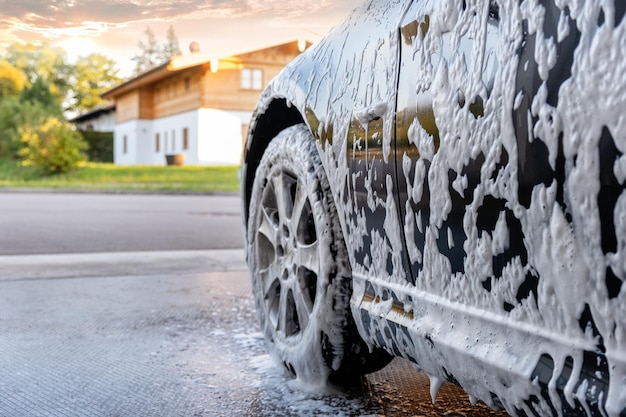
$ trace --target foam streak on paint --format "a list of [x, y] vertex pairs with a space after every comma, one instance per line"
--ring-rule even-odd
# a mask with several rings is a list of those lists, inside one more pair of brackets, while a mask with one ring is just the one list
[[[367, 324], [356, 318], [363, 335], [386, 334], [387, 320], [401, 321], [415, 336], [410, 354], [434, 378], [446, 379], [442, 364], [471, 395], [493, 405], [494, 394], [513, 415], [517, 410], [550, 412], [546, 403], [528, 405], [530, 396], [541, 398], [540, 388], [530, 380], [541, 355], [549, 355], [556, 365], [549, 386], [550, 401], [557, 406], [556, 380], [568, 356], [573, 360], [573, 372], [565, 388], [565, 403], [572, 405], [576, 399], [586, 410], [587, 381], [581, 381], [582, 350], [597, 351], [600, 338], [578, 321], [587, 306], [604, 344], [610, 377], [609, 391], [599, 393], [602, 414], [617, 417], [626, 405], [626, 290], [610, 298], [605, 285], [607, 269], [626, 279], [626, 193], [621, 192], [614, 210], [616, 252], [603, 253], [598, 197], [601, 189], [599, 145], [603, 129], [610, 131], [616, 150], [626, 155], [626, 84], [622, 79], [626, 69], [626, 20], [615, 26], [613, 1], [556, 0], [559, 14], [556, 37], [544, 34], [545, 7], [537, 0], [499, 0], [497, 69], [489, 95], [477, 69], [485, 68], [483, 44], [487, 22], [486, 2], [466, 0], [467, 10], [463, 12], [460, 1], [424, 1], [415, 21], [431, 16], [429, 31], [412, 39], [421, 77], [411, 89], [417, 93], [430, 91], [440, 139], [438, 146], [416, 118], [408, 129], [408, 143], [419, 150], [420, 157], [411, 168], [408, 155], [400, 155], [400, 168], [410, 201], [419, 202], [425, 193], [422, 179], [426, 179], [431, 191], [427, 222], [406, 203], [400, 205], [406, 216], [400, 219], [389, 177], [376, 178], [372, 164], [364, 174], [352, 172], [346, 143], [355, 111], [368, 105], [358, 93], [360, 85], [371, 85], [366, 94], [371, 103], [393, 101], [398, 55], [367, 57], [363, 51], [370, 46], [393, 51], [394, 41], [382, 43], [371, 34], [371, 27], [351, 21], [340, 27], [311, 54], [321, 60], [306, 68], [324, 68], [300, 75], [293, 65], [263, 95], [267, 107], [272, 97], [294, 97], [294, 105], [303, 110], [307, 103], [317, 103], [316, 108], [333, 115], [333, 142], [319, 147], [335, 195], [355, 279], [353, 300], [356, 313], [368, 285], [380, 299], [389, 300], [389, 289], [410, 315], [398, 318], [392, 308], [379, 306], [375, 317]], [[469, 185], [461, 170], [480, 155], [485, 161], [463, 215], [464, 251], [463, 272], [454, 273], [449, 258], [440, 252], [440, 238], [452, 242], [446, 223], [452, 212], [453, 193], [464, 194]], [[540, 182], [531, 188], [528, 205], [520, 202], [520, 140], [546, 147], [549, 169], [563, 169], [566, 183]], [[570, 77], [558, 87], [558, 104], [550, 98], [547, 83], [558, 60], [557, 47], [574, 35], [574, 29], [580, 32], [580, 40], [574, 51]], [[518, 255], [504, 264], [501, 278], [494, 277], [493, 260], [511, 246], [512, 224], [519, 224], [528, 261]], [[367, 7], [377, 27], [394, 28], [399, 22], [389, 20], [401, 9], [398, 1], [375, 0]], [[477, 224], [483, 203], [506, 200], [493, 231], [478, 230]], [[536, 95], [517, 90], [517, 71], [531, 71], [534, 64], [540, 80]], [[424, 263], [410, 284], [400, 266], [401, 236], [407, 243], [410, 261]], [[382, 161], [392, 161], [393, 119], [388, 112], [384, 118]], [[530, 110], [518, 118], [529, 126], [527, 138], [516, 138], [512, 111], [523, 107], [525, 100], [530, 100]], [[519, 61], [523, 37], [534, 36], [533, 63]], [[626, 156], [610, 162], [617, 182], [623, 186], [626, 181]], [[363, 206], [354, 191], [359, 175], [365, 175], [369, 204]], [[385, 212], [384, 231], [368, 225], [367, 210]], [[538, 277], [537, 292], [516, 299], [528, 275]], [[479, 117], [467, 110], [471, 101], [480, 92], [485, 113]], [[347, 75], [331, 89], [324, 89], [329, 77], [341, 70]], [[384, 199], [374, 194], [374, 181], [384, 181], [389, 193]], [[368, 254], [360, 255], [367, 238], [371, 243]], [[305, 79], [308, 87], [303, 94], [297, 79]], [[488, 376], [481, 372], [485, 363], [492, 367]], [[456, 33], [443, 44], [441, 34]], [[462, 45], [474, 45], [474, 49], [458, 52]], [[418, 234], [424, 237], [423, 247], [416, 244]], [[392, 271], [387, 268], [390, 254], [394, 262]], [[467, 103], [459, 105], [459, 90]], [[504, 310], [505, 301], [515, 308]]]

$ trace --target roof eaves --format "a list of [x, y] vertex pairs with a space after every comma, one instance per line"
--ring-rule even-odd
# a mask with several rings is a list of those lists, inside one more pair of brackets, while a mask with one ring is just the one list
[[[102, 94], [101, 97], [105, 99], [112, 100], [116, 97], [127, 92], [159, 80], [172, 73], [199, 66], [210, 64], [216, 68], [220, 59], [221, 60], [232, 58], [236, 58], [258, 51], [270, 49], [299, 42], [297, 40], [289, 42], [245, 52], [235, 53], [232, 51], [225, 49], [206, 52], [199, 52], [188, 55], [180, 55], [172, 58], [163, 64], [145, 72], [121, 84]], [[304, 46], [304, 50], [312, 44], [306, 40]]]
[[111, 100], [120, 95], [131, 90], [158, 80], [162, 78], [169, 73], [168, 67], [171, 61], [170, 59], [167, 62], [140, 74], [113, 88], [99, 95], [104, 99]]
[[81, 114], [69, 120], [69, 122], [75, 123], [94, 118], [103, 113], [115, 110], [116, 106], [115, 102], [110, 102], [103, 105]]

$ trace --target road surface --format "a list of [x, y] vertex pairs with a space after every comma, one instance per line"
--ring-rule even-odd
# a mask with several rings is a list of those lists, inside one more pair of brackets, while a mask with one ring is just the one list
[[196, 250], [243, 248], [243, 229], [240, 211], [240, 201], [237, 195], [223, 196], [157, 195], [37, 193], [0, 193], [0, 255], [146, 251]]
[[[384, 370], [367, 376], [349, 390], [326, 392], [304, 389], [283, 374], [268, 356], [258, 329], [242, 248], [238, 197], [141, 196], [34, 194], [0, 194], [0, 416], [160, 417], [219, 416], [424, 416], [471, 417], [506, 416], [483, 405], [471, 406], [464, 392], [448, 383], [441, 391], [436, 405], [431, 405], [428, 379], [403, 360], [396, 360]], [[182, 237], [176, 238], [170, 224], [177, 224]]]

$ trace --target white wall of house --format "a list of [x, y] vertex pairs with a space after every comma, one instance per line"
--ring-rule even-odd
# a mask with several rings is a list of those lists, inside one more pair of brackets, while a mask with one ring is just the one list
[[110, 132], [114, 130], [115, 125], [116, 121], [116, 114], [114, 110], [103, 114], [100, 117], [93, 121], [93, 130], [98, 131], [106, 132]]
[[233, 115], [239, 118], [240, 120], [241, 126], [240, 126], [242, 137], [243, 138], [247, 137], [250, 122], [253, 114], [253, 112], [247, 111], [228, 111], [228, 113]]
[[98, 132], [111, 132], [115, 130], [116, 120], [115, 112], [116, 111], [112, 110], [104, 113], [100, 113], [97, 117], [94, 117], [86, 121], [76, 123], [77, 127], [82, 130], [92, 130]]
[[[185, 154], [185, 164], [193, 165], [197, 165], [193, 144], [197, 135], [197, 111], [191, 111], [185, 113], [153, 120], [153, 129], [150, 149], [147, 152], [150, 165], [164, 165], [166, 155], [179, 154]], [[184, 132], [186, 128], [187, 134], [187, 148], [184, 147]], [[159, 143], [157, 147], [157, 134]]]
[[[114, 152], [114, 160], [116, 164], [123, 165], [139, 164], [144, 165], [165, 165], [166, 155], [177, 154], [185, 154], [185, 165], [240, 165], [243, 148], [240, 117], [219, 110], [209, 109], [200, 109], [181, 114], [148, 121], [142, 120], [123, 123], [116, 126], [114, 136], [115, 143]], [[183, 138], [187, 136], [186, 146]], [[126, 136], [126, 145], [123, 144]]]
[[254, 112], [246, 111], [228, 111], [228, 113], [238, 117], [240, 120], [242, 125], [247, 125], [250, 123], [253, 113]]
[[128, 165], [141, 164], [143, 159], [142, 155], [145, 151], [148, 142], [151, 135], [152, 122], [148, 120], [134, 120], [116, 125], [114, 132], [114, 163], [120, 165]]
[[241, 130], [241, 120], [236, 116], [224, 111], [213, 109], [199, 109], [198, 142], [198, 149], [197, 154], [199, 162], [206, 165], [239, 165], [241, 161], [243, 146]]

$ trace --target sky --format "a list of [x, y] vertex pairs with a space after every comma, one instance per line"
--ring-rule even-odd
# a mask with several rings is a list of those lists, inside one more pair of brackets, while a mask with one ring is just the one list
[[133, 68], [132, 57], [139, 52], [138, 42], [146, 40], [145, 31], [148, 26], [160, 42], [164, 42], [169, 25], [173, 26], [183, 52], [187, 52], [189, 44], [193, 41], [198, 42], [202, 51], [225, 50], [239, 53], [300, 39], [317, 41], [334, 26], [350, 14], [364, 0], [215, 0], [0, 0], [0, 54], [11, 42], [42, 43], [65, 48], [70, 60], [95, 52], [101, 53], [117, 61], [122, 76], [130, 75]]

